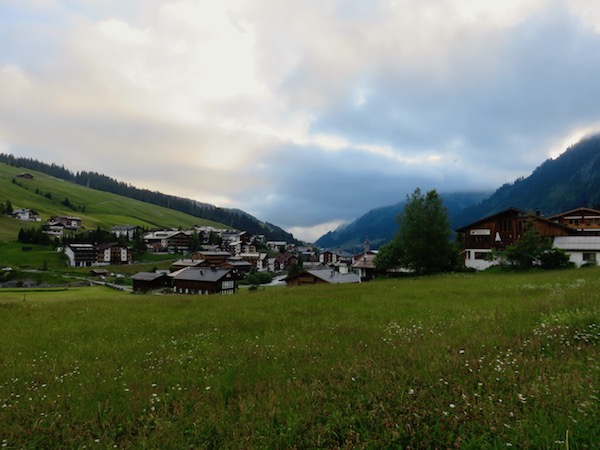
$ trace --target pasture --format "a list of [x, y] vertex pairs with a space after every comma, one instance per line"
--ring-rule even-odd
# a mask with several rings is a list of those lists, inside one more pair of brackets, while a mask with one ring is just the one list
[[600, 441], [599, 387], [600, 373], [600, 270], [592, 268], [556, 272], [456, 274], [432, 277], [383, 280], [357, 285], [273, 288], [252, 292], [244, 290], [233, 296], [133, 295], [99, 287], [48, 291], [0, 290], [0, 446], [7, 448], [381, 448], [499, 448], [572, 449], [597, 448]]

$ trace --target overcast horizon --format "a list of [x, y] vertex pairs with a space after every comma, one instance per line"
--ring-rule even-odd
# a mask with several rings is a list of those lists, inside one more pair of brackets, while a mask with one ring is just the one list
[[372, 209], [397, 203], [417, 188], [442, 192], [493, 190], [531, 172], [545, 160], [557, 156], [585, 135], [600, 131], [600, 4], [583, 0], [507, 0], [501, 3], [472, 0], [340, 0], [293, 2], [289, 0], [158, 1], [151, 0], [0, 0], [0, 152], [62, 165], [73, 171], [96, 171], [138, 187], [245, 211], [310, 242]]

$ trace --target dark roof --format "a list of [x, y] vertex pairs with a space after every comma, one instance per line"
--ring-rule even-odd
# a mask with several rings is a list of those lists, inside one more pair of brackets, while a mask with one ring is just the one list
[[215, 268], [204, 268], [188, 267], [172, 273], [170, 275], [173, 279], [178, 280], [217, 282], [231, 272], [231, 269]]
[[132, 276], [132, 279], [138, 281], [153, 281], [161, 277], [165, 276], [165, 274], [163, 273], [149, 272], [139, 272]]

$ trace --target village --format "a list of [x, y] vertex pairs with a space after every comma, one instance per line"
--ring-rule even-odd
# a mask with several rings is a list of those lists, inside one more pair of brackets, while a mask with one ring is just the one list
[[[64, 253], [68, 266], [78, 268], [89, 267], [95, 276], [104, 276], [108, 271], [101, 267], [134, 264], [134, 245], [151, 254], [180, 256], [168, 270], [138, 273], [132, 276], [133, 292], [145, 292], [162, 289], [184, 294], [232, 294], [237, 291], [239, 281], [252, 273], [265, 273], [277, 275], [279, 280], [289, 286], [321, 284], [361, 283], [371, 281], [376, 275], [375, 257], [378, 251], [371, 249], [367, 239], [360, 254], [351, 254], [341, 250], [322, 249], [281, 241], [266, 240], [264, 235], [251, 235], [245, 231], [199, 226], [184, 230], [178, 229], [147, 230], [134, 225], [118, 225], [108, 229], [107, 234], [112, 237], [110, 242], [92, 242], [83, 238], [76, 239], [58, 248]], [[545, 218], [539, 211], [531, 212], [510, 208], [479, 220], [455, 230], [462, 243], [461, 256], [466, 270], [484, 270], [499, 263], [493, 257], [494, 252], [503, 250], [519, 241], [527, 229], [533, 228], [540, 236], [552, 241], [552, 246], [567, 253], [571, 263], [577, 267], [596, 264], [600, 250], [600, 210], [583, 207]], [[59, 242], [65, 236], [84, 236], [81, 217], [55, 215], [41, 225], [43, 233]], [[18, 208], [11, 211], [11, 216], [22, 221], [41, 222], [39, 214], [27, 208]]]

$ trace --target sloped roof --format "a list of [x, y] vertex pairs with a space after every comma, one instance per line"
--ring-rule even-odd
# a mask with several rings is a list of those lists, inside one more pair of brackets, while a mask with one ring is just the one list
[[562, 236], [554, 238], [553, 245], [555, 247], [567, 251], [600, 251], [600, 236]]
[[317, 269], [311, 270], [309, 269], [302, 272], [291, 277], [285, 279], [284, 281], [286, 281], [297, 278], [303, 274], [308, 273], [317, 278], [328, 283], [333, 284], [360, 283], [360, 277], [354, 273], [342, 274], [334, 270], [328, 269]]
[[131, 279], [138, 281], [153, 281], [161, 277], [165, 276], [165, 274], [163, 273], [149, 272], [140, 272], [133, 275]]
[[231, 272], [231, 269], [217, 268], [205, 268], [187, 267], [172, 273], [169, 275], [175, 280], [200, 281], [213, 282], [217, 282]]

